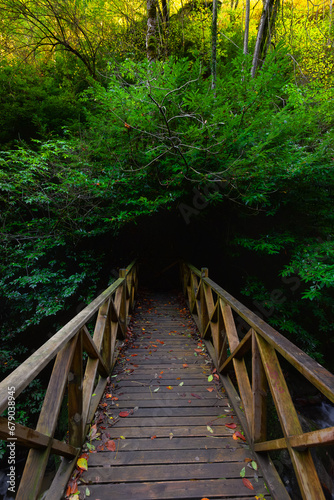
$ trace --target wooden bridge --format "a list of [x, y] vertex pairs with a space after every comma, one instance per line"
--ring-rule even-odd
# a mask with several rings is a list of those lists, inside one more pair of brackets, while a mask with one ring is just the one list
[[[304, 433], [279, 362], [282, 357], [321, 393], [334, 403], [334, 376], [304, 353], [211, 280], [206, 269], [199, 270], [188, 264], [181, 264], [182, 287], [189, 309], [174, 295], [140, 295], [133, 311], [138, 284], [136, 264], [132, 263], [127, 269], [121, 270], [119, 279], [73, 319], [4, 380], [0, 386], [1, 414], [5, 412], [9, 402], [9, 414], [0, 419], [0, 438], [30, 448], [17, 494], [19, 500], [39, 498], [43, 477], [51, 454], [63, 457], [52, 484], [45, 497], [49, 500], [65, 497], [102, 499], [230, 499], [271, 498], [282, 500], [290, 498], [269, 454], [278, 450], [288, 450], [301, 493], [294, 491], [292, 498], [326, 499], [311, 454], [311, 447], [334, 445], [334, 427]], [[36, 429], [30, 429], [13, 421], [12, 401], [54, 360], [54, 365]], [[267, 433], [267, 400], [272, 400], [281, 428], [281, 437], [269, 440]], [[68, 436], [62, 441], [54, 437], [60, 412], [64, 407], [68, 413]]]

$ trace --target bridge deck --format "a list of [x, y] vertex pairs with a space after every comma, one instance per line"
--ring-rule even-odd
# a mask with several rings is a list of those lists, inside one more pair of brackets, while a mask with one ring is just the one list
[[[234, 433], [241, 430], [239, 423], [212, 369], [212, 363], [201, 342], [189, 312], [176, 295], [142, 295], [137, 304], [130, 326], [134, 334], [121, 354], [121, 358], [99, 407], [90, 444], [95, 445], [96, 453], [89, 453], [88, 468], [80, 477], [79, 491], [90, 498], [102, 500], [113, 498], [118, 500], [177, 499], [240, 499], [269, 498], [261, 473], [253, 469], [250, 462], [252, 455], [246, 443]], [[208, 381], [209, 375], [213, 375], [213, 381]], [[230, 428], [225, 424], [237, 424]]]

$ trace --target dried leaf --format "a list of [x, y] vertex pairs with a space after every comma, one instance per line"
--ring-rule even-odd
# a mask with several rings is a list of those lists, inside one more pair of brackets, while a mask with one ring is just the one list
[[119, 413], [119, 417], [123, 417], [124, 418], [129, 416], [130, 412], [128, 411], [122, 411]]
[[250, 458], [246, 458], [243, 460], [247, 463], [253, 462], [252, 461], [252, 459]]
[[69, 495], [74, 494], [78, 492], [77, 481], [75, 479], [71, 479], [68, 484], [66, 492], [66, 496], [71, 496]]
[[214, 387], [208, 387], [210, 388], [206, 388], [209, 392], [213, 392], [214, 391]]
[[77, 464], [78, 467], [83, 470], [88, 470], [88, 464], [86, 459], [81, 457], [81, 458], [78, 459]]
[[229, 424], [225, 424], [225, 426], [231, 429], [234, 429], [238, 426], [234, 423], [227, 423]]
[[202, 399], [202, 397], [196, 394], [192, 393], [191, 392], [191, 396], [197, 398], [198, 399]]
[[171, 431], [169, 434], [169, 438], [172, 439], [174, 435], [173, 434]]
[[254, 488], [252, 484], [247, 478], [243, 478], [243, 481], [242, 479], [244, 486], [246, 486], [248, 489], [253, 490], [254, 490]]
[[195, 349], [193, 350], [197, 353], [201, 353], [202, 351], [202, 349]]
[[156, 439], [158, 437], [155, 435], [151, 437], [151, 440]]
[[171, 386], [167, 386], [167, 389], [172, 390], [174, 388]]
[[246, 438], [240, 433], [242, 432], [236, 431], [233, 435], [233, 439], [237, 440], [238, 438], [244, 441], [246, 441]]
[[154, 392], [160, 391], [158, 390], [161, 388], [157, 387], [159, 388], [154, 389]]
[[106, 398], [112, 398], [112, 394], [106, 394]]
[[105, 443], [106, 448], [110, 451], [116, 451], [116, 445], [114, 441], [112, 440], [108, 440], [106, 444]]
[[183, 368], [187, 368], [188, 366], [188, 364], [184, 363], [183, 366]]

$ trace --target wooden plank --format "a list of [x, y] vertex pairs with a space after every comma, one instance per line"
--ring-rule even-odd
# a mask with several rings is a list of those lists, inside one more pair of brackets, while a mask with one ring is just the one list
[[[177, 417], [200, 416], [204, 416], [208, 418], [208, 420], [223, 415], [221, 418], [225, 421], [226, 417], [227, 419], [230, 414], [234, 415], [234, 411], [226, 405], [229, 404], [226, 402], [225, 406], [216, 406], [194, 407], [187, 405], [190, 407], [168, 407], [168, 405], [157, 407], [152, 405], [150, 408], [140, 407], [136, 410], [135, 415], [137, 417], [145, 417], [145, 418], [170, 416]], [[117, 411], [118, 407], [114, 406], [108, 409], [108, 413], [110, 412]], [[228, 409], [232, 411], [229, 412], [224, 412], [224, 409]]]
[[[213, 448], [205, 449], [198, 449], [194, 446], [192, 449], [156, 450], [125, 451], [111, 452], [101, 452], [89, 455], [89, 467], [102, 466], [109, 464], [113, 466], [136, 464], [150, 464], [154, 465], [158, 464], [209, 463], [222, 462], [226, 463], [230, 462], [237, 463], [242, 462], [249, 457], [248, 449], [240, 448], [229, 448], [217, 449]], [[234, 466], [236, 472], [239, 469]]]
[[[228, 452], [233, 454], [237, 450], [241, 450], [245, 451], [247, 457], [249, 457], [250, 451], [247, 446], [244, 446], [238, 442], [234, 441], [230, 436], [213, 436], [212, 434], [208, 437], [180, 437], [174, 436], [171, 440], [169, 435], [168, 438], [144, 439], [136, 437], [132, 438], [120, 439], [117, 440], [117, 447], [119, 452], [126, 451], [157, 451], [161, 452], [161, 450], [193, 450], [197, 453], [200, 449], [204, 450], [216, 449], [221, 450], [228, 450]], [[102, 442], [96, 441], [93, 443], [98, 446]], [[101, 454], [103, 455], [107, 452], [98, 452], [97, 455]]]
[[220, 365], [219, 372], [224, 373], [228, 371], [228, 370], [232, 368], [231, 365], [234, 358], [238, 359], [242, 359], [247, 352], [248, 352], [252, 345], [252, 329], [250, 329], [245, 336], [240, 342], [236, 348], [224, 363]]
[[[306, 433], [302, 434], [298, 436], [289, 436], [289, 442], [291, 447], [298, 450], [302, 450], [306, 448], [322, 446], [329, 446], [334, 444], [334, 427], [329, 427], [331, 428], [327, 428]], [[255, 451], [262, 451], [281, 450], [287, 448], [287, 443], [285, 438], [262, 442], [255, 445]]]
[[[234, 463], [227, 462], [213, 463], [203, 463], [199, 464], [195, 462], [190, 464], [166, 464], [161, 465], [157, 464], [153, 465], [122, 465], [122, 467], [89, 467], [85, 474], [85, 481], [92, 483], [98, 483], [129, 482], [129, 478], [133, 481], [161, 481], [170, 480], [174, 481], [181, 480], [219, 479], [223, 477], [227, 479], [234, 478], [240, 478], [240, 471], [242, 467], [236, 467]], [[245, 466], [245, 477], [254, 478], [254, 470]]]
[[[16, 422], [15, 425], [15, 437], [17, 440], [17, 444], [36, 449], [46, 449], [51, 442], [50, 452], [54, 454], [63, 456], [67, 458], [72, 458], [77, 455], [78, 449], [66, 443], [50, 437], [35, 430], [31, 429]], [[9, 436], [8, 426], [8, 422], [6, 418], [0, 416], [0, 439], [6, 440]]]
[[104, 361], [95, 344], [86, 326], [81, 329], [83, 336], [83, 348], [90, 358], [95, 360], [96, 358], [98, 361], [97, 368], [99, 372], [102, 376], [107, 377], [109, 373], [107, 366]]
[[[112, 484], [113, 497], [119, 500], [128, 500], [131, 498], [138, 500], [152, 500], [197, 499], [205, 497], [212, 499], [217, 497], [217, 491], [220, 498], [228, 499], [232, 497], [240, 499], [249, 498], [249, 489], [244, 486], [241, 478], [236, 479], [227, 479], [183, 481], [171, 481], [151, 483], [151, 482], [120, 484]], [[110, 484], [101, 485], [89, 485], [88, 489], [92, 498], [96, 498], [105, 499], [110, 498]], [[265, 487], [253, 481], [254, 490], [252, 498], [256, 495], [263, 495], [267, 494]], [[79, 491], [85, 491], [86, 486], [79, 486]]]
[[84, 429], [83, 414], [83, 349], [82, 335], [80, 331], [77, 337], [77, 342], [70, 371], [68, 377], [68, 414], [69, 436], [69, 442], [72, 446], [79, 447], [82, 445]]
[[[69, 342], [57, 356], [53, 369], [36, 429], [40, 433], [53, 437], [56, 427], [57, 421], [63, 398], [67, 381], [67, 377], [71, 366], [76, 346], [77, 336]], [[30, 449], [17, 494], [17, 497], [23, 500], [37, 497], [38, 492], [39, 492], [51, 449], [51, 439], [48, 447], [44, 450]]]
[[77, 459], [79, 455], [79, 451], [74, 459], [63, 459], [58, 469], [50, 487], [47, 491], [46, 496], [47, 500], [58, 500], [62, 497], [62, 493], [65, 489], [68, 482], [71, 476], [72, 472], [76, 465]]
[[117, 438], [121, 436], [128, 438], [148, 437], [151, 438], [154, 434], [158, 437], [170, 437], [171, 432], [176, 437], [193, 437], [205, 436], [210, 437], [211, 433], [214, 436], [231, 436], [231, 444], [233, 444], [232, 434], [231, 431], [223, 426], [219, 426], [214, 423], [210, 426], [214, 432], [212, 433], [208, 430], [206, 425], [192, 426], [174, 426], [156, 427], [153, 432], [151, 427], [124, 427], [116, 426], [112, 427], [111, 434], [112, 438]]
[[[214, 400], [202, 399], [198, 399], [193, 397], [190, 399], [185, 398], [173, 399], [168, 399], [167, 407], [184, 407], [185, 405], [189, 407], [203, 407], [219, 405], [219, 399]], [[127, 400], [120, 400], [116, 402], [120, 408], [129, 408], [140, 407], [144, 408], [151, 407], [165, 407], [167, 401], [160, 399], [161, 400], [151, 398], [146, 400], [143, 400], [137, 397], [137, 399]]]
[[[126, 418], [121, 418], [118, 424], [124, 427], [144, 427], [148, 428], [153, 427], [176, 426], [185, 426], [185, 418], [166, 415], [167, 416], [155, 416], [149, 419], [144, 417], [137, 417], [137, 411], [133, 414]], [[216, 428], [224, 427], [224, 433], [225, 434], [230, 435], [230, 429], [226, 429], [224, 426], [226, 422], [222, 419], [217, 419], [211, 416], [204, 418], [201, 416], [193, 416], [195, 417], [188, 416], [186, 422], [188, 427], [205, 425], [212, 425]], [[233, 417], [229, 417], [228, 421], [233, 421]]]
[[256, 335], [253, 329], [251, 329], [252, 339], [252, 380], [253, 402], [253, 407], [251, 423], [251, 430], [252, 438], [254, 443], [266, 440], [267, 438], [267, 394], [268, 386], [264, 369], [256, 338]]
[[325, 499], [319, 479], [309, 450], [299, 451], [292, 448], [289, 441], [290, 436], [302, 434], [302, 429], [286, 383], [275, 352], [272, 346], [257, 334], [257, 341], [268, 382], [288, 447], [289, 452], [303, 498], [307, 500], [323, 500]]

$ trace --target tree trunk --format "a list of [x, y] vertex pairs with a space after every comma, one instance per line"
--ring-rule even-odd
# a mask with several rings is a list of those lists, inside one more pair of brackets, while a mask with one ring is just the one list
[[250, 13], [250, 0], [246, 0], [245, 22], [244, 39], [243, 52], [244, 54], [248, 54], [248, 47], [249, 33]]
[[217, 70], [217, 14], [218, 2], [217, 0], [213, 0], [212, 9], [213, 13], [212, 22], [212, 90], [216, 90]]
[[279, 4], [279, 0], [266, 0], [262, 13], [258, 31], [256, 43], [254, 51], [252, 67], [251, 72], [251, 76], [255, 78], [256, 71], [259, 65], [259, 62], [264, 60], [268, 47], [270, 43], [272, 34], [274, 27]]
[[149, 62], [154, 62], [157, 58], [157, 0], [147, 0], [147, 16], [148, 14], [147, 29], [146, 42], [147, 58]]

